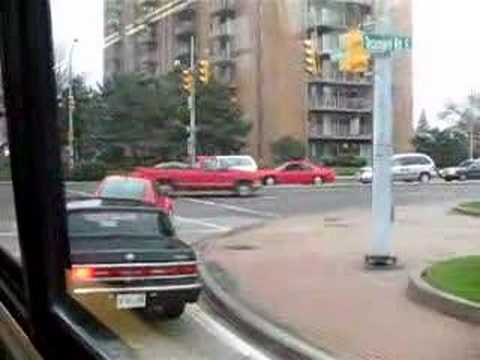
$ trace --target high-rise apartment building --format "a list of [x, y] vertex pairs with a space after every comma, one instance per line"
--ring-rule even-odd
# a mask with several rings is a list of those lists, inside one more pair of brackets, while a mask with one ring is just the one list
[[[352, 154], [370, 157], [372, 144], [373, 80], [371, 75], [346, 75], [339, 72], [337, 64], [332, 61], [332, 56], [339, 48], [339, 35], [352, 26], [373, 22], [373, 0], [135, 0], [105, 0], [105, 79], [118, 72], [143, 72], [153, 75], [169, 72], [177, 61], [188, 66], [190, 57], [190, 38], [194, 34], [196, 59], [209, 59], [215, 79], [229, 85], [233, 96], [239, 103], [247, 119], [252, 125], [247, 151], [259, 160], [271, 161], [271, 144], [282, 137], [290, 136], [309, 144], [309, 156], [314, 158], [333, 157], [343, 154]], [[411, 125], [411, 82], [405, 81], [404, 76], [411, 76], [411, 69], [404, 69], [411, 62], [407, 56], [395, 68], [402, 73], [394, 84], [403, 90], [396, 92], [410, 99], [395, 100], [402, 104], [401, 111], [396, 111], [396, 122], [401, 121], [400, 132], [395, 133], [399, 151], [408, 148]], [[304, 73], [302, 41], [307, 38], [313, 39], [321, 58], [321, 74], [312, 78]], [[403, 9], [399, 16], [402, 20], [406, 13]], [[411, 0], [397, 0], [402, 4]]]
[[372, 149], [373, 109], [373, 80], [370, 74], [346, 74], [339, 71], [338, 63], [333, 60], [333, 56], [340, 46], [340, 34], [344, 33], [351, 28], [360, 27], [364, 24], [372, 22], [372, 14], [373, 10], [371, 1], [340, 1], [308, 0], [305, 14], [306, 22], [306, 36], [311, 39], [320, 55], [320, 65], [321, 71], [317, 77], [308, 79], [308, 120], [309, 128], [308, 137], [312, 157], [334, 157], [345, 154], [352, 154], [370, 157]]

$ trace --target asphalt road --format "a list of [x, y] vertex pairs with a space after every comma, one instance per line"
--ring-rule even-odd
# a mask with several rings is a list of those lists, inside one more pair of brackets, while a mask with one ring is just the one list
[[[212, 196], [189, 196], [176, 199], [176, 212], [175, 221], [180, 237], [200, 250], [221, 234], [240, 227], [277, 219], [305, 214], [320, 213], [352, 207], [366, 209], [370, 206], [371, 196], [370, 186], [356, 184], [332, 187], [326, 186], [318, 188], [308, 187], [275, 187], [262, 189], [257, 195], [251, 198], [240, 198], [222, 195]], [[94, 302], [83, 303], [103, 322], [117, 333], [129, 345], [139, 352], [140, 358], [153, 359], [259, 359], [271, 358], [246, 341], [200, 305], [189, 306], [185, 315], [177, 321], [166, 321], [153, 316], [144, 316], [131, 312], [119, 312], [112, 310], [108, 305]], [[480, 196], [480, 183], [439, 183], [427, 185], [411, 184], [395, 185], [395, 202], [400, 205], [453, 202], [472, 199]], [[12, 191], [10, 185], [0, 185], [0, 245], [13, 253], [18, 253]], [[94, 189], [94, 184], [76, 184], [68, 187], [69, 190], [90, 192]]]

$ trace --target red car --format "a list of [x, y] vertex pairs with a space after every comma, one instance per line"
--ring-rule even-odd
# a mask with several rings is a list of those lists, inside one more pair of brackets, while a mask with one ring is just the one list
[[170, 193], [177, 190], [197, 191], [206, 190], [210, 191], [215, 190], [232, 191], [236, 193], [240, 196], [248, 196], [261, 187], [262, 185], [260, 178], [255, 172], [250, 172], [225, 168], [221, 168], [221, 163], [214, 157], [204, 157], [198, 163], [196, 167], [184, 169], [169, 169], [149, 168], [139, 167], [131, 174], [135, 176], [149, 179], [158, 183], [165, 193]]
[[310, 184], [317, 185], [325, 183], [330, 183], [335, 181], [336, 177], [335, 171], [333, 169], [316, 165], [306, 160], [300, 160], [296, 161], [289, 161], [274, 169], [264, 169], [258, 171], [264, 184], [268, 185], [281, 184]]
[[99, 185], [95, 193], [96, 197], [108, 198], [129, 199], [138, 200], [156, 207], [162, 210], [169, 216], [173, 215], [174, 207], [173, 200], [169, 197], [162, 194], [159, 188], [154, 181], [148, 179], [128, 176], [108, 176]]

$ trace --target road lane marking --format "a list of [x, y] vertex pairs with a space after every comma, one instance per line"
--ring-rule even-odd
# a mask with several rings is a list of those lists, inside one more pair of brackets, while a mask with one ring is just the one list
[[198, 305], [194, 304], [187, 308], [187, 312], [193, 320], [194, 320], [200, 325], [216, 337], [221, 338], [225, 343], [234, 348], [241, 354], [248, 359], [263, 360], [270, 360], [270, 358], [234, 333], [213, 318], [201, 309]]
[[176, 215], [175, 214], [174, 222], [178, 221], [181, 222], [189, 223], [198, 225], [215, 229], [218, 231], [226, 232], [231, 231], [231, 228], [229, 227], [218, 225], [211, 222], [209, 222], [197, 219], [183, 217]]
[[187, 198], [183, 200], [189, 201], [194, 203], [198, 203], [211, 206], [214, 206], [241, 213], [264, 217], [273, 218], [279, 218], [280, 216], [274, 213], [263, 211], [259, 211], [243, 207], [210, 201], [199, 200], [197, 199]]

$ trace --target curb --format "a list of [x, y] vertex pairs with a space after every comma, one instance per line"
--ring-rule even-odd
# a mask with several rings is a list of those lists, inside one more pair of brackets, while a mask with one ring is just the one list
[[476, 217], [480, 217], [480, 211], [476, 210], [470, 209], [467, 207], [459, 206], [457, 206], [452, 209], [458, 213], [465, 215]]
[[269, 322], [249, 309], [239, 301], [222, 289], [211, 274], [209, 268], [209, 264], [204, 264], [200, 270], [204, 286], [204, 291], [205, 299], [209, 307], [239, 330], [264, 348], [282, 359], [296, 359], [301, 360], [305, 359], [334, 360], [334, 357], [327, 353], [310, 345]]
[[421, 268], [410, 273], [407, 291], [407, 296], [412, 300], [434, 309], [440, 312], [471, 323], [480, 324], [480, 304], [456, 296], [442, 291], [432, 286], [422, 279], [428, 268]]

